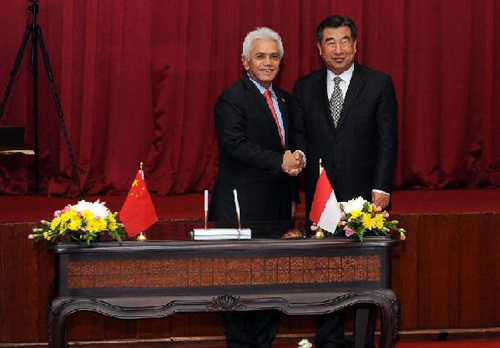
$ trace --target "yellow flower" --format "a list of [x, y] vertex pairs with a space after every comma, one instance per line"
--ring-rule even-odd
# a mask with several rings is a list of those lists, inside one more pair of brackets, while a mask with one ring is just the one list
[[373, 229], [375, 227], [375, 223], [374, 219], [371, 218], [371, 214], [364, 213], [362, 217], [362, 223], [365, 228], [369, 230]]
[[108, 226], [109, 230], [114, 231], [116, 230], [118, 226], [117, 223], [115, 216], [113, 213], [109, 213], [108, 218]]
[[351, 218], [354, 219], [358, 218], [362, 213], [360, 210], [353, 210], [351, 213]]
[[375, 227], [378, 229], [383, 229], [384, 225], [384, 219], [382, 214], [376, 214], [375, 218], [374, 219]]
[[106, 220], [101, 218], [97, 220], [97, 225], [100, 231], [106, 230], [107, 222]]
[[92, 220], [94, 220], [94, 214], [89, 211], [83, 211], [81, 214], [83, 218], [89, 221]]
[[92, 232], [100, 231], [96, 220], [92, 219], [88, 219], [86, 227], [87, 231]]
[[78, 229], [80, 226], [81, 228], [81, 220], [78, 218], [74, 218], [76, 219], [72, 219], [68, 225], [68, 228], [73, 231], [79, 230]]
[[78, 213], [74, 210], [73, 209], [68, 212], [68, 213], [71, 219], [79, 219]]
[[43, 233], [43, 238], [47, 240], [49, 240], [49, 232], [47, 231]]
[[60, 223], [61, 222], [61, 218], [59, 216], [57, 217], [52, 220], [50, 229], [53, 230], [55, 230]]
[[68, 222], [72, 217], [71, 211], [68, 211], [60, 215], [62, 221], [64, 222]]

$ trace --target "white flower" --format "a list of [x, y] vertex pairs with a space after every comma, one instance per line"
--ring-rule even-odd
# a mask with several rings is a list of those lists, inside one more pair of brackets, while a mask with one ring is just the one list
[[308, 339], [302, 339], [299, 343], [298, 348], [311, 348], [312, 346], [312, 345], [309, 341]]
[[343, 207], [343, 211], [346, 213], [350, 213], [355, 210], [360, 211], [362, 211], [364, 205], [367, 201], [362, 198], [363, 197], [357, 197], [359, 198], [352, 199], [346, 202], [340, 202], [340, 203]]
[[108, 216], [110, 212], [108, 208], [103, 203], [98, 200], [96, 202], [92, 203], [83, 200], [71, 207], [76, 211], [81, 213], [84, 211], [89, 211], [94, 214], [94, 216], [101, 218], [108, 218]]

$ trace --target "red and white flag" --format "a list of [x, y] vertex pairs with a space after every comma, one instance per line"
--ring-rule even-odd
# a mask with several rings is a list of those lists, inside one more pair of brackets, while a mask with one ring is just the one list
[[144, 231], [158, 220], [158, 218], [150, 195], [145, 183], [143, 171], [139, 170], [137, 174], [126, 199], [119, 213], [119, 217], [127, 232], [128, 236], [132, 237]]
[[341, 211], [333, 189], [327, 176], [325, 171], [322, 167], [320, 170], [320, 175], [318, 179], [315, 194], [310, 213], [310, 220], [322, 229], [334, 233], [341, 218]]

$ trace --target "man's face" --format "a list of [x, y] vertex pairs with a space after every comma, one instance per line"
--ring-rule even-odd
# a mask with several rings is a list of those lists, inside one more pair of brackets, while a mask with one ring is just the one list
[[251, 53], [250, 54], [250, 59], [242, 58], [243, 66], [250, 75], [253, 80], [261, 84], [264, 87], [268, 89], [278, 72], [281, 59], [278, 48], [278, 45], [276, 41], [268, 39], [257, 39], [253, 41]]
[[357, 41], [353, 40], [350, 28], [346, 26], [342, 26], [337, 28], [325, 28], [323, 31], [323, 35], [322, 42], [317, 44], [321, 56], [327, 68], [337, 75], [349, 69], [354, 62], [357, 44]]

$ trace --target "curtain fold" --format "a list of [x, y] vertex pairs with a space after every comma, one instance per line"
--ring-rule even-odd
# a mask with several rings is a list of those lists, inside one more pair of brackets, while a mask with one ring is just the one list
[[[358, 62], [390, 74], [394, 80], [399, 104], [399, 127], [400, 143], [395, 180], [395, 188], [495, 187], [500, 185], [500, 139], [496, 134], [500, 129], [500, 4], [493, 0], [423, 0], [419, 1], [403, 0], [304, 1], [298, 0], [134, 0], [46, 0], [40, 3], [39, 22], [42, 28], [64, 114], [64, 119], [77, 161], [82, 187], [86, 195], [127, 193], [140, 162], [144, 162], [148, 189], [160, 195], [178, 194], [201, 191], [212, 186], [216, 174], [218, 150], [213, 121], [213, 108], [219, 94], [242, 76], [241, 47], [245, 34], [256, 27], [268, 26], [279, 32], [284, 42], [285, 55], [278, 83], [290, 92], [296, 79], [322, 66], [315, 43], [315, 27], [325, 16], [338, 13], [351, 17], [359, 26]], [[39, 108], [41, 184], [43, 192], [52, 195], [77, 196], [77, 191], [72, 179], [69, 157], [42, 62], [40, 57]], [[27, 22], [26, 3], [0, 0], [0, 47], [0, 93], [4, 91]], [[29, 146], [33, 145], [32, 95], [30, 66], [26, 54], [0, 125], [18, 125], [27, 127], [26, 139]], [[0, 155], [0, 194], [24, 194], [28, 189], [26, 185], [11, 185], [24, 175], [32, 178], [30, 159], [6, 159]]]

